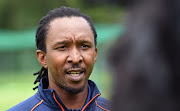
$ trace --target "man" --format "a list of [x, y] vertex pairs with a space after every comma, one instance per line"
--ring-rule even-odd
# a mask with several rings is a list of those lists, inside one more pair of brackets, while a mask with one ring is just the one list
[[61, 7], [51, 11], [44, 17], [40, 20], [39, 26], [36, 32], [36, 42], [37, 50], [36, 54], [39, 62], [42, 66], [42, 68], [39, 72], [34, 75], [39, 74], [35, 82], [40, 82], [38, 87], [38, 91], [35, 95], [10, 109], [8, 111], [24, 111], [28, 110], [35, 111], [72, 111], [103, 111], [109, 109], [109, 103], [105, 98], [100, 97], [100, 93], [96, 86], [94, 82], [88, 79], [92, 71], [97, 58], [97, 53], [96, 40], [97, 36], [96, 31], [90, 19], [87, 15], [81, 13], [79, 10], [67, 7]]

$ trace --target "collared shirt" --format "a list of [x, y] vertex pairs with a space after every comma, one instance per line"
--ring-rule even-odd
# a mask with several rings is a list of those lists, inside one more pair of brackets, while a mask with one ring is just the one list
[[109, 109], [110, 104], [109, 101], [101, 97], [100, 98], [100, 93], [96, 85], [93, 81], [89, 80], [88, 81], [88, 95], [86, 101], [84, 105], [81, 109], [67, 109], [65, 105], [62, 102], [58, 96], [55, 90], [51, 89], [47, 89], [49, 84], [48, 82], [48, 78], [42, 78], [38, 87], [38, 91], [35, 95], [24, 101], [6, 111], [110, 111]]

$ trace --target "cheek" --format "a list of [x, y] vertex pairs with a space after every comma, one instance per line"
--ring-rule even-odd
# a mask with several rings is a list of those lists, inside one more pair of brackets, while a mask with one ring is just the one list
[[63, 68], [65, 63], [65, 58], [62, 56], [57, 55], [59, 54], [52, 54], [47, 57], [47, 61], [48, 69], [53, 72], [56, 71], [57, 74], [57, 70], [59, 72], [60, 70], [61, 72]]
[[86, 65], [89, 70], [92, 70], [93, 67], [95, 62], [94, 59], [95, 56], [92, 54], [91, 55], [87, 54], [88, 55], [84, 55], [84, 61]]

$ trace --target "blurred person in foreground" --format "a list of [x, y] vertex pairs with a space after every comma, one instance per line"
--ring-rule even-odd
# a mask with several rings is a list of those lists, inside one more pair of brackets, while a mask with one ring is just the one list
[[[96, 31], [90, 17], [82, 13], [77, 9], [72, 8], [63, 6], [63, 7], [58, 8], [51, 11], [45, 16], [41, 19], [38, 27], [36, 33], [36, 42], [37, 50], [36, 54], [39, 62], [42, 66], [42, 69], [34, 75], [38, 74], [38, 76], [34, 83], [40, 82], [38, 88], [38, 92], [33, 96], [8, 110], [9, 111], [72, 111], [104, 111], [109, 109], [109, 101], [101, 97], [100, 98], [100, 93], [95, 83], [88, 79], [91, 74], [92, 70], [97, 58], [97, 44], [96, 40], [97, 36]], [[35, 86], [34, 90], [37, 88]]]
[[116, 41], [113, 52], [111, 51], [110, 61], [113, 65], [115, 76], [115, 88], [113, 92], [112, 99], [112, 110], [115, 111], [180, 111], [180, 1], [178, 0], [135, 0], [129, 7], [129, 13], [127, 25], [127, 29], [123, 37]]

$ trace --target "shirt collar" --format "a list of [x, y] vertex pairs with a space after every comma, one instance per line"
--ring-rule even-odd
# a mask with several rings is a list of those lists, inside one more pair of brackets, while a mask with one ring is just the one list
[[[58, 99], [57, 92], [56, 94], [55, 90], [51, 89], [47, 89], [49, 84], [48, 78], [47, 77], [43, 77], [45, 78], [42, 78], [38, 87], [38, 92], [44, 101], [48, 102], [48, 104], [52, 104], [51, 105], [59, 107], [53, 97], [53, 92], [55, 92], [55, 94], [57, 98], [57, 99], [62, 105], [65, 109], [67, 109], [60, 99], [59, 97]], [[73, 109], [69, 109], [68, 111], [78, 111], [82, 110], [82, 109], [94, 96], [98, 93], [100, 93], [99, 90], [98, 90], [96, 85], [93, 81], [89, 80], [88, 81], [88, 95], [85, 103], [82, 108], [77, 110], [75, 109], [71, 110]]]

